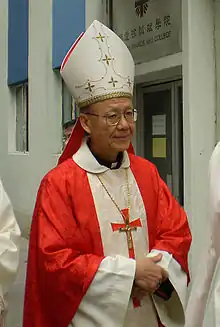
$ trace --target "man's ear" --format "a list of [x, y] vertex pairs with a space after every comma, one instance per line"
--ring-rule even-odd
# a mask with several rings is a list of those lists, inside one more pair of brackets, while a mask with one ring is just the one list
[[90, 123], [90, 122], [86, 114], [82, 113], [81, 113], [79, 118], [80, 120], [80, 122], [83, 128], [87, 134], [91, 134]]

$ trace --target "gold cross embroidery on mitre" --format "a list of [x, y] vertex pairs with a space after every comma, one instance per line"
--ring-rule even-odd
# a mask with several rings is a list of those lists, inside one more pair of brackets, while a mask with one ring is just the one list
[[92, 85], [89, 81], [88, 84], [86, 85], [88, 85], [85, 89], [90, 91], [91, 93], [92, 91], [92, 90], [95, 86], [96, 85]]
[[127, 83], [130, 88], [132, 84], [132, 83], [130, 79], [131, 78], [128, 78]]
[[99, 33], [99, 35], [95, 37], [99, 40], [101, 40], [101, 42], [105, 42], [103, 41], [105, 37], [106, 36], [101, 35], [101, 33]]
[[109, 57], [106, 53], [105, 55], [105, 58], [103, 59], [102, 60], [107, 63], [108, 66], [109, 64], [112, 59], [113, 58]]
[[111, 79], [108, 83], [112, 84], [114, 88], [116, 86], [116, 82], [117, 83], [119, 82], [116, 80], [113, 79], [115, 78], [111, 77]]

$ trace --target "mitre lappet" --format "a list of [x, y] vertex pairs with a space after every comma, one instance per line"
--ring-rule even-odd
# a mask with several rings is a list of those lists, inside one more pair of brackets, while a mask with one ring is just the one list
[[[81, 109], [95, 103], [109, 99], [121, 97], [133, 98], [134, 74], [134, 62], [131, 54], [124, 42], [111, 30], [99, 21], [95, 20], [89, 27], [86, 32], [81, 34], [68, 51], [62, 63], [60, 71], [62, 77], [77, 105]], [[59, 160], [60, 163], [71, 157], [79, 148], [84, 136], [84, 132], [79, 121], [78, 121], [73, 131], [70, 139], [64, 151]], [[132, 151], [132, 146], [129, 150]]]

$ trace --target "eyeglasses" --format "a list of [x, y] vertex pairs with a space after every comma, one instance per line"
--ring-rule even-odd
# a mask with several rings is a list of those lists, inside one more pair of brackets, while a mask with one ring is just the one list
[[101, 117], [106, 119], [106, 124], [110, 126], [115, 126], [120, 122], [122, 115], [123, 115], [127, 122], [132, 124], [133, 123], [137, 121], [137, 110], [135, 109], [130, 109], [132, 110], [128, 110], [122, 113], [123, 112], [112, 112], [108, 113], [105, 115], [101, 115], [93, 113], [85, 112], [85, 114], [93, 116]]

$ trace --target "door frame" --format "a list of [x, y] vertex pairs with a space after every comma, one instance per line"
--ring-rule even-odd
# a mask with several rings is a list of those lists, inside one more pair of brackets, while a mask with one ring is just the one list
[[[180, 118], [178, 92], [178, 88], [183, 85], [182, 81], [183, 80], [179, 78], [174, 80], [160, 83], [148, 84], [136, 84], [136, 96], [135, 98], [136, 108], [138, 112], [138, 118], [136, 126], [136, 150], [138, 155], [144, 157], [144, 125], [145, 127], [143, 116], [144, 118], [144, 94], [152, 92], [167, 90], [167, 89], [171, 90], [171, 106], [172, 132], [172, 184], [173, 194], [179, 202], [181, 200], [180, 187], [180, 183], [179, 174], [181, 171], [183, 175], [183, 154], [184, 152], [182, 148], [182, 160], [180, 159], [179, 152], [179, 143], [178, 145], [179, 137], [173, 137], [179, 135], [179, 125], [178, 123]], [[182, 188], [182, 199], [184, 193], [183, 186]]]

